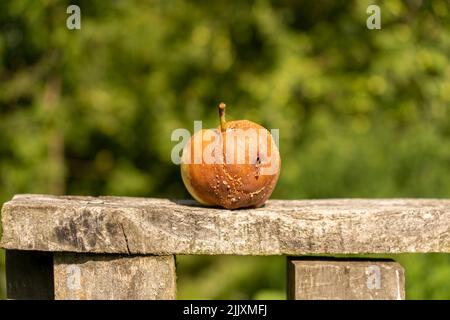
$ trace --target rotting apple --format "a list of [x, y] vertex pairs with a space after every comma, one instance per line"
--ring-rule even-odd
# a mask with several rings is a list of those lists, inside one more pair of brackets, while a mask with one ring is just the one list
[[273, 192], [279, 176], [281, 163], [279, 151], [268, 130], [256, 123], [246, 120], [225, 122], [225, 104], [220, 102], [219, 107], [220, 126], [216, 129], [200, 130], [194, 134], [183, 149], [181, 161], [181, 171], [182, 179], [187, 189], [194, 199], [203, 205], [220, 206], [229, 209], [252, 207], [259, 207], [263, 205]]

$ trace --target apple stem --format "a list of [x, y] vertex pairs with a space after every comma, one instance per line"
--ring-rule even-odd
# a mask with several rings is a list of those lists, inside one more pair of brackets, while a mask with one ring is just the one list
[[219, 110], [220, 124], [221, 130], [222, 132], [226, 130], [225, 112], [225, 107], [226, 107], [225, 103], [221, 102], [219, 105]]

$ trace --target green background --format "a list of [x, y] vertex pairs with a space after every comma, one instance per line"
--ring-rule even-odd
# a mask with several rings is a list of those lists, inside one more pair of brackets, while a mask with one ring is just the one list
[[[381, 8], [382, 30], [366, 29], [367, 7], [373, 1], [224, 1], [110, 1], [2, 0], [0, 4], [0, 204], [18, 193], [38, 193], [188, 198], [177, 166], [171, 163], [171, 132], [176, 128], [193, 129], [193, 120], [204, 120], [203, 127], [216, 127], [218, 123], [216, 105], [221, 101], [227, 102], [227, 119], [249, 119], [270, 128], [279, 128], [282, 171], [273, 198], [292, 199], [341, 197], [427, 197], [450, 198], [450, 6], [448, 1], [393, 0], [376, 2]], [[178, 258], [179, 298], [285, 298], [285, 262], [284, 257], [182, 256]], [[417, 255], [394, 256], [406, 269], [408, 299], [450, 299], [450, 256], [443, 254]], [[81, 6], [81, 30], [67, 30], [66, 9], [70, 3]], [[5, 296], [4, 260], [0, 254], [0, 296]]]

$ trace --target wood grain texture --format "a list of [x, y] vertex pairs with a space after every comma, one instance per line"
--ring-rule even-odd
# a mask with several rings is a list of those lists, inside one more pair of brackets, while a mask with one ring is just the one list
[[302, 259], [298, 260], [290, 258], [288, 260], [288, 281], [287, 285], [288, 293], [288, 299], [297, 300], [405, 300], [405, 287], [404, 270], [401, 265], [393, 261], [371, 260], [366, 261], [360, 260], [308, 260]]
[[129, 256], [93, 254], [56, 253], [54, 257], [55, 300], [62, 300], [164, 300], [176, 298], [175, 256]]
[[173, 201], [165, 199], [114, 197], [91, 197], [32, 195], [18, 195], [2, 207], [3, 236], [1, 246], [8, 249], [105, 253], [144, 254], [213, 254], [268, 255], [338, 254], [429, 252], [450, 252], [450, 200], [424, 199], [410, 199], [370, 200], [358, 199], [269, 201], [264, 208], [233, 211], [199, 206], [193, 201]]

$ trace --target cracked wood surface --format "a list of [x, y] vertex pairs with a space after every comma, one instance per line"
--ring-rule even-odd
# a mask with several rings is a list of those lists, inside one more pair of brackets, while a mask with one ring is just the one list
[[233, 211], [199, 206], [194, 201], [145, 198], [60, 196], [40, 195], [17, 195], [2, 207], [3, 236], [1, 246], [7, 249], [134, 254], [224, 254], [247, 255], [354, 254], [372, 253], [450, 252], [450, 200], [428, 199], [345, 199], [313, 200], [270, 200], [264, 208]]

